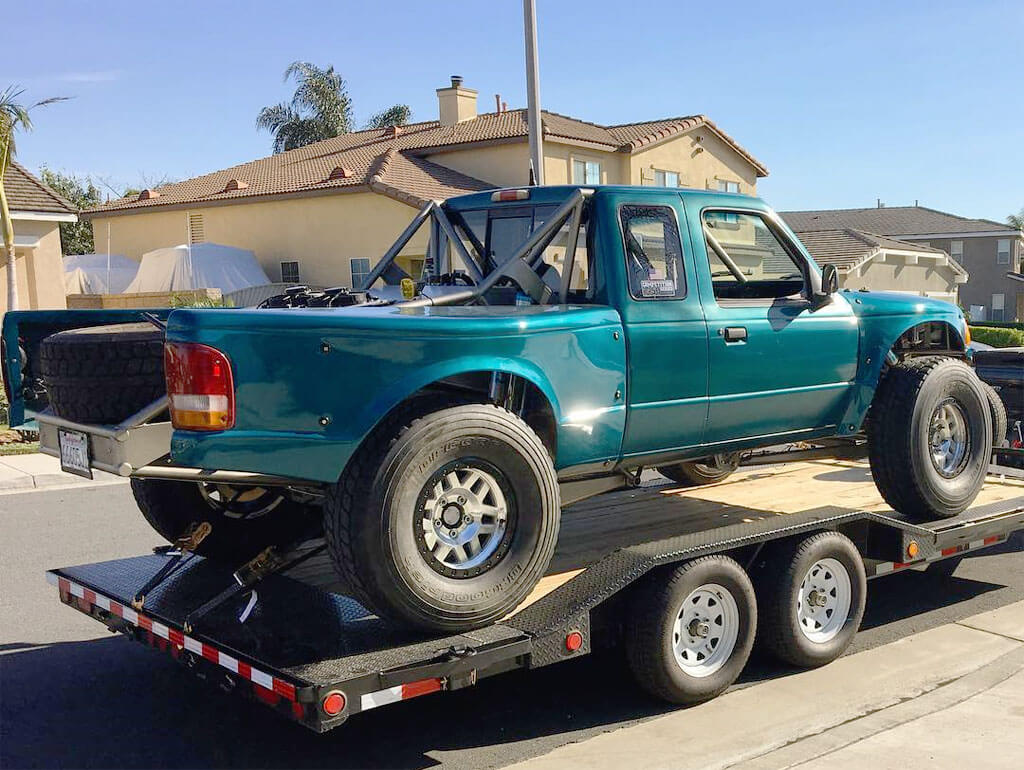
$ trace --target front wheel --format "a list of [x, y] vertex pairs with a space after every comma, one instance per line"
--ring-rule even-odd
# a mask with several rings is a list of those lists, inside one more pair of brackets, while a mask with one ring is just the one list
[[988, 400], [974, 372], [961, 361], [949, 358], [927, 357], [904, 362], [889, 369], [879, 384], [868, 424], [869, 460], [875, 483], [886, 502], [894, 509], [916, 519], [948, 518], [963, 512], [974, 500], [984, 484], [992, 448], [992, 419]]
[[537, 434], [517, 416], [495, 406], [474, 404], [441, 409], [424, 417], [379, 430], [358, 453], [331, 492], [325, 505], [324, 524], [329, 551], [342, 578], [362, 603], [380, 615], [402, 624], [433, 631], [454, 632], [484, 625], [502, 618], [522, 601], [544, 573], [553, 554], [559, 528], [560, 506], [557, 479], [550, 457]]

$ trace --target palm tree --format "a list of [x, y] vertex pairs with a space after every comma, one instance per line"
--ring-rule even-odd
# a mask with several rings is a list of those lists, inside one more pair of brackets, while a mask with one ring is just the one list
[[258, 129], [266, 130], [273, 134], [273, 152], [277, 153], [301, 147], [311, 143], [349, 132], [352, 127], [352, 108], [345, 82], [330, 64], [325, 70], [309, 62], [295, 61], [284, 72], [284, 81], [294, 78], [297, 85], [290, 103], [283, 103], [263, 108], [258, 115], [256, 125]]
[[18, 310], [17, 272], [15, 258], [14, 230], [3, 180], [15, 154], [15, 130], [31, 131], [32, 127], [30, 113], [32, 109], [64, 100], [68, 97], [55, 97], [43, 100], [27, 107], [18, 102], [24, 90], [12, 85], [0, 92], [0, 228], [3, 232], [3, 238], [7, 260], [6, 273], [8, 288], [7, 310]]
[[1024, 208], [1021, 208], [1018, 214], [1012, 214], [1007, 217], [1006, 222], [1011, 226], [1019, 230], [1024, 230]]
[[412, 115], [411, 109], [408, 105], [402, 104], [397, 104], [373, 115], [367, 123], [366, 128], [371, 129], [380, 129], [395, 126], [403, 126], [410, 122]]

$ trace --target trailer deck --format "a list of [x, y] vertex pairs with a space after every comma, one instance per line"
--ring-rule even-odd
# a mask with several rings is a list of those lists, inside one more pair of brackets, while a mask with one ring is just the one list
[[[869, 578], [913, 568], [1005, 541], [1013, 531], [1024, 528], [1024, 482], [991, 477], [973, 509], [955, 518], [913, 525], [885, 508], [862, 462], [816, 461], [742, 471], [722, 484], [684, 491], [653, 474], [641, 488], [598, 497], [564, 510], [560, 545], [550, 572], [525, 602], [502, 622], [474, 631], [448, 636], [426, 635], [389, 627], [348, 597], [309, 584], [308, 575], [320, 572], [309, 562], [289, 572], [264, 578], [255, 589], [217, 607], [191, 628], [190, 613], [234, 582], [230, 568], [195, 557], [148, 593], [141, 608], [132, 598], [171, 557], [157, 554], [50, 571], [63, 601], [135, 639], [165, 651], [222, 689], [248, 694], [315, 730], [324, 731], [365, 710], [423, 694], [471, 686], [481, 678], [517, 668], [534, 668], [589, 653], [599, 609], [646, 573], [660, 565], [726, 550], [753, 559], [762, 543], [820, 529], [840, 529], [859, 544]], [[322, 704], [331, 693], [343, 704], [337, 715], [326, 714]]]

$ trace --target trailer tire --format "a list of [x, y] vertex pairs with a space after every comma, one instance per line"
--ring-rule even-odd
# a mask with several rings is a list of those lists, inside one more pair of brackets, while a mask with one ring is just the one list
[[554, 552], [560, 521], [559, 489], [552, 461], [539, 436], [526, 423], [508, 411], [489, 404], [462, 404], [427, 413], [422, 404], [387, 421], [359, 450], [325, 500], [324, 529], [329, 551], [341, 578], [367, 608], [396, 623], [432, 631], [454, 632], [486, 625], [503, 617], [523, 600], [543, 574]]
[[657, 467], [658, 472], [679, 485], [689, 487], [702, 486], [723, 481], [738, 469], [740, 462], [740, 452], [715, 455], [709, 459], [713, 459], [714, 463], [704, 463], [695, 461], [672, 464]]
[[117, 424], [166, 394], [163, 358], [164, 332], [148, 323], [130, 323], [73, 329], [56, 333], [43, 339], [39, 348], [39, 373], [53, 410], [57, 416], [76, 422], [95, 424]]
[[995, 388], [983, 381], [979, 382], [987, 398], [992, 419], [993, 447], [1001, 447], [1007, 442], [1008, 428], [1008, 419], [1005, 405]]
[[316, 507], [299, 503], [270, 488], [253, 488], [254, 493], [261, 491], [265, 499], [255, 498], [248, 500], [248, 514], [239, 502], [229, 509], [218, 503], [208, 488], [213, 486], [193, 482], [156, 479], [132, 478], [131, 488], [137, 504], [144, 518], [157, 533], [170, 542], [182, 536], [192, 524], [208, 522], [212, 528], [210, 533], [197, 547], [196, 552], [201, 556], [235, 565], [241, 565], [269, 546], [293, 543], [303, 535], [316, 536], [320, 528], [319, 511]]
[[867, 425], [870, 468], [879, 492], [893, 509], [917, 520], [954, 517], [968, 508], [983, 487], [991, 454], [992, 438], [992, 420], [988, 400], [975, 373], [963, 362], [953, 358], [924, 357], [903, 362], [890, 368], [879, 383]]
[[785, 541], [769, 545], [766, 560], [755, 575], [760, 621], [758, 642], [774, 657], [786, 663], [807, 668], [822, 666], [841, 656], [852, 642], [863, 618], [867, 591], [866, 576], [861, 555], [850, 539], [836, 531], [818, 532], [800, 541]]
[[725, 691], [742, 674], [753, 645], [757, 623], [757, 607], [754, 589], [748, 576], [737, 562], [723, 554], [697, 558], [674, 568], [655, 570], [639, 585], [625, 638], [625, 646], [628, 664], [639, 686], [653, 696], [672, 703], [688, 705], [710, 700]]

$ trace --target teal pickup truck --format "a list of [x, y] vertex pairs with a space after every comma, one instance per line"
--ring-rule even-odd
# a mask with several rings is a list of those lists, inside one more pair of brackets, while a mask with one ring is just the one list
[[[37, 420], [43, 446], [73, 472], [91, 473], [94, 468], [129, 476], [142, 514], [171, 541], [203, 521], [211, 525], [197, 552], [241, 563], [268, 546], [324, 535], [338, 576], [367, 607], [396, 622], [434, 630], [461, 630], [495, 621], [520, 603], [544, 573], [556, 545], [561, 507], [586, 497], [638, 483], [641, 469], [652, 466], [683, 486], [720, 481], [736, 468], [740, 452], [797, 441], [844, 456], [865, 442], [876, 484], [890, 505], [909, 517], [955, 516], [971, 503], [984, 482], [993, 438], [990, 396], [964, 360], [969, 334], [957, 306], [912, 295], [838, 291], [834, 267], [819, 268], [790, 230], [763, 201], [740, 195], [660, 188], [551, 186], [478, 193], [426, 205], [357, 290], [292, 291], [261, 309], [182, 309], [145, 312], [11, 312], [3, 321], [4, 369], [14, 422]], [[421, 226], [431, 230], [422, 277], [408, 276], [395, 259]]]

